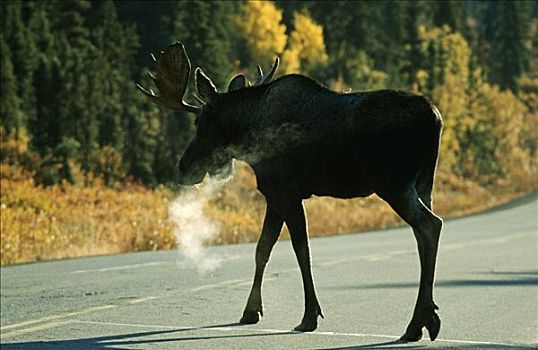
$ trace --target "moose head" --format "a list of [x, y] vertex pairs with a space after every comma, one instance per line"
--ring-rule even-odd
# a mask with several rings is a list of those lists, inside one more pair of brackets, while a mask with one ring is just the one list
[[[229, 83], [227, 92], [219, 93], [211, 80], [199, 67], [195, 69], [195, 86], [198, 95], [193, 95], [202, 106], [194, 106], [182, 100], [186, 91], [191, 69], [191, 64], [183, 43], [177, 42], [169, 45], [166, 50], [151, 56], [156, 64], [155, 75], [148, 72], [157, 87], [159, 94], [155, 94], [152, 90], [148, 90], [137, 84], [138, 88], [152, 101], [176, 111], [183, 111], [195, 114], [196, 134], [186, 149], [179, 163], [179, 182], [184, 185], [194, 185], [201, 182], [208, 172], [211, 176], [226, 177], [232, 172], [233, 167], [235, 133], [228, 120], [231, 111], [226, 108], [227, 95], [231, 92], [250, 87], [250, 83], [243, 74], [237, 74]], [[275, 73], [280, 60], [276, 58], [268, 73], [264, 74], [260, 66], [256, 67], [259, 75], [253, 86], [260, 86], [270, 82]]]

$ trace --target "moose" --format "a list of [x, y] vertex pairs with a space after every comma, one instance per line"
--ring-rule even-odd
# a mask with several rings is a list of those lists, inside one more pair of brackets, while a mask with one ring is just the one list
[[278, 57], [267, 73], [257, 66], [259, 76], [253, 84], [241, 73], [230, 80], [227, 92], [219, 92], [201, 68], [196, 68], [194, 73], [199, 107], [183, 100], [192, 68], [183, 44], [177, 41], [155, 56], [155, 74], [150, 73], [159, 91], [158, 95], [137, 84], [138, 88], [154, 102], [176, 111], [184, 111], [195, 114], [196, 133], [179, 161], [179, 183], [190, 186], [200, 183], [207, 174], [225, 176], [231, 173], [234, 159], [245, 161], [254, 170], [258, 189], [266, 199], [266, 212], [255, 255], [255, 274], [251, 290], [240, 323], [256, 324], [263, 315], [261, 288], [264, 271], [272, 250], [285, 223], [289, 231], [293, 248], [299, 265], [304, 289], [305, 309], [301, 323], [294, 330], [304, 332], [314, 331], [323, 314], [315, 291], [303, 200], [315, 195], [342, 198], [365, 197], [376, 193], [412, 228], [417, 243], [421, 269], [418, 295], [412, 317], [400, 341], [418, 341], [426, 328], [432, 341], [438, 336], [441, 324], [433, 298], [434, 273], [442, 220], [432, 212], [432, 191], [440, 144], [442, 117], [437, 108], [423, 96], [408, 92], [386, 90], [345, 93], [334, 92], [314, 80], [300, 74], [291, 74], [272, 80], [279, 63]]

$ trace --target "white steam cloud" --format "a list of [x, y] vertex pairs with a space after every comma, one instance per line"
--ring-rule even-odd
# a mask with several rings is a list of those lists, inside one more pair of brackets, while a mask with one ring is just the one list
[[205, 243], [210, 241], [216, 237], [220, 231], [220, 227], [219, 223], [207, 217], [204, 212], [204, 208], [215, 192], [221, 188], [225, 181], [217, 181], [211, 178], [207, 179], [199, 185], [189, 188], [184, 188], [179, 195], [172, 202], [169, 207], [169, 217], [175, 225], [174, 234], [177, 242], [186, 260], [186, 262], [194, 267], [201, 273], [205, 273], [213, 271], [218, 268], [223, 258], [216, 255], [208, 253], [204, 246]]

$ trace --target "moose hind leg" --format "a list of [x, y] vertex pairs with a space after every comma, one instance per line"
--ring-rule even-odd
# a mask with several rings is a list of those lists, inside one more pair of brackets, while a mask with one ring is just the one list
[[295, 205], [291, 205], [286, 208], [286, 214], [285, 221], [289, 230], [294, 251], [296, 255], [301, 272], [303, 282], [305, 301], [305, 312], [301, 323], [293, 329], [296, 331], [309, 332], [316, 329], [318, 316], [324, 317], [316, 295], [311, 268], [311, 261], [308, 240], [306, 220], [302, 203], [298, 201]]
[[261, 288], [264, 271], [272, 250], [277, 240], [283, 225], [283, 220], [274, 210], [272, 204], [268, 202], [262, 230], [256, 249], [256, 267], [254, 279], [251, 291], [242, 317], [239, 323], [246, 324], [253, 324], [258, 322], [263, 313], [263, 308], [261, 294]]
[[440, 320], [435, 311], [438, 307], [433, 300], [433, 286], [437, 253], [440, 233], [442, 226], [442, 220], [438, 217], [420, 200], [414, 187], [399, 196], [390, 196], [385, 198], [394, 210], [412, 227], [417, 243], [419, 253], [421, 270], [420, 279], [420, 285], [417, 300], [411, 321], [401, 339], [405, 341], [418, 341], [422, 336], [422, 332], [423, 326], [427, 328], [431, 341], [435, 340], [440, 330]]

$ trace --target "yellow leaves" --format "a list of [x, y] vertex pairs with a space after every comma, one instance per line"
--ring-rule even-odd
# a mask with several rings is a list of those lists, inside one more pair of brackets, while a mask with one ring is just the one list
[[234, 18], [235, 24], [245, 39], [253, 60], [259, 63], [271, 61], [275, 55], [281, 55], [281, 71], [288, 74], [298, 72], [306, 66], [326, 63], [328, 59], [324, 42], [322, 26], [313, 21], [306, 13], [294, 13], [294, 29], [288, 38], [286, 34], [286, 27], [282, 22], [282, 11], [277, 9], [272, 1], [248, 1], [242, 6], [241, 15]]
[[112, 253], [159, 248], [168, 249], [175, 246], [174, 238], [167, 217], [167, 207], [166, 200], [171, 197], [170, 191], [151, 191], [139, 185], [128, 185], [121, 191], [98, 185], [91, 187], [74, 186], [67, 183], [46, 187], [35, 186], [28, 173], [24, 173], [19, 167], [2, 164], [1, 211], [1, 264], [70, 257], [99, 253]]
[[416, 73], [414, 88], [430, 95], [443, 113], [444, 125], [440, 160], [441, 168], [479, 181], [483, 184], [496, 185], [504, 178], [516, 176], [521, 183], [532, 183], [525, 177], [530, 177], [534, 171], [531, 152], [533, 142], [525, 141], [530, 139], [524, 132], [527, 123], [525, 119], [526, 109], [522, 101], [508, 91], [502, 91], [496, 86], [492, 86], [484, 82], [483, 73], [480, 68], [470, 69], [471, 50], [463, 36], [451, 30], [447, 25], [440, 28], [419, 28], [420, 49], [423, 56], [432, 64], [425, 70], [420, 70]]
[[7, 133], [3, 126], [0, 126], [0, 158], [4, 161], [15, 163], [20, 163], [24, 161], [28, 156], [28, 147], [30, 140], [30, 136], [23, 130], [19, 130], [16, 134], [15, 131], [8, 134]]
[[294, 13], [294, 29], [290, 36], [286, 50], [282, 53], [282, 70], [285, 74], [296, 73], [302, 71], [306, 73], [317, 66], [326, 64], [328, 60], [323, 34], [323, 30], [322, 26], [313, 21], [307, 14], [301, 13]]
[[286, 49], [282, 54], [281, 67], [281, 71], [285, 73], [283, 74], [299, 73], [301, 64], [300, 53], [298, 50]]
[[241, 7], [241, 16], [235, 17], [233, 21], [246, 40], [252, 56], [253, 60], [260, 63], [272, 61], [273, 57], [282, 53], [287, 41], [286, 26], [281, 24], [282, 18], [282, 11], [277, 9], [273, 2], [267, 1], [248, 1]]
[[0, 163], [0, 174], [1, 174], [0, 178], [3, 182], [6, 179], [14, 180], [15, 181], [26, 182], [30, 186], [34, 186], [34, 182], [32, 178], [33, 174], [27, 170], [21, 167], [15, 166], [10, 165], [6, 163]]
[[472, 95], [476, 96], [474, 101], [469, 106], [469, 113], [473, 119], [473, 123], [466, 124], [464, 146], [458, 154], [461, 161], [461, 169], [469, 176], [485, 184], [498, 186], [508, 179], [514, 182], [514, 188], [519, 184], [526, 184], [530, 186], [535, 166], [528, 148], [524, 144], [525, 138], [522, 136], [528, 125], [525, 119], [527, 109], [521, 100], [516, 97], [510, 90], [500, 90], [499, 86], [482, 83]]
[[486, 113], [490, 119], [489, 127], [492, 135], [496, 140], [495, 158], [499, 164], [506, 167], [517, 166], [529, 166], [522, 158], [519, 145], [520, 134], [525, 126], [524, 121], [524, 116], [526, 109], [523, 103], [509, 90], [501, 91], [498, 86], [491, 86], [485, 83], [481, 88], [481, 93], [483, 94], [487, 108]]
[[418, 70], [415, 74], [415, 77], [413, 85], [412, 90], [416, 92], [422, 91], [426, 91], [428, 82], [430, 77], [430, 75], [427, 70], [420, 69], [422, 70]]
[[538, 141], [538, 71], [535, 71], [531, 77], [522, 77], [518, 83], [519, 85], [519, 97], [528, 109], [523, 122], [525, 126], [521, 133], [521, 142], [526, 149], [530, 150], [530, 159], [531, 167], [530, 172], [533, 177], [538, 178], [537, 174], [538, 170], [538, 149], [537, 145]]
[[519, 90], [519, 96], [529, 109], [529, 112], [535, 115], [538, 115], [538, 71], [534, 73], [537, 75], [533, 77], [524, 76], [520, 78], [518, 82]]
[[292, 73], [300, 71], [301, 62], [306, 62], [310, 64], [323, 64], [327, 62], [328, 58], [326, 51], [323, 35], [323, 31], [322, 27], [311, 19], [308, 15], [300, 13], [294, 13], [294, 31], [292, 32], [288, 41], [288, 47], [284, 52], [282, 56], [283, 65], [285, 73]]
[[[176, 246], [172, 225], [168, 217], [168, 206], [173, 195], [171, 191], [163, 187], [152, 190], [136, 184], [128, 184], [121, 190], [95, 185], [91, 187], [79, 187], [67, 184], [63, 186], [36, 187], [31, 180], [21, 178], [22, 171], [17, 167], [2, 164], [2, 174], [15, 174], [2, 179], [0, 213], [1, 218], [0, 242], [1, 264], [5, 264], [90, 255], [146, 250], [169, 249]], [[235, 176], [217, 193], [205, 209], [209, 216], [220, 223], [221, 230], [214, 243], [223, 244], [255, 241], [259, 236], [265, 203], [256, 187], [255, 175], [246, 164], [238, 162]], [[309, 225], [313, 236], [349, 232], [390, 226], [401, 223], [396, 214], [380, 199], [356, 199], [347, 201], [330, 198], [315, 198], [306, 202], [307, 211], [311, 215]], [[436, 186], [437, 210], [443, 215], [484, 206], [493, 196], [472, 182], [463, 180], [450, 172], [439, 172]], [[497, 107], [505, 119], [522, 111], [521, 105], [513, 101], [513, 96], [494, 87], [485, 86], [484, 90], [489, 98], [498, 99]], [[501, 152], [513, 146], [512, 140], [517, 128], [509, 128], [507, 144], [501, 148]], [[527, 183], [534, 184], [530, 178]]]
[[[469, 86], [469, 73], [470, 49], [464, 38], [458, 33], [451, 31], [450, 27], [446, 26], [439, 28], [426, 29], [423, 25], [418, 28], [421, 54], [433, 63], [427, 70], [421, 70], [417, 71], [413, 85], [414, 89], [429, 94], [442, 112], [444, 119], [444, 130], [441, 145], [441, 167], [453, 168], [457, 163], [457, 156], [460, 149], [461, 134], [471, 127], [476, 119], [468, 112], [469, 100], [468, 94]], [[433, 87], [433, 91], [429, 90]]]
[[105, 184], [109, 186], [113, 184], [114, 182], [124, 178], [124, 174], [122, 170], [122, 157], [121, 153], [111, 146], [108, 145], [101, 148], [97, 156], [98, 171], [100, 175], [104, 177]]
[[433, 28], [428, 30], [423, 26], [419, 26], [419, 32], [420, 47], [422, 54], [435, 64], [429, 74], [431, 79], [437, 79], [434, 84], [442, 83], [448, 75], [452, 75], [458, 79], [463, 89], [468, 82], [469, 70], [469, 64], [471, 55], [471, 51], [468, 44], [461, 34], [452, 31], [449, 26], [446, 25], [440, 28]]

